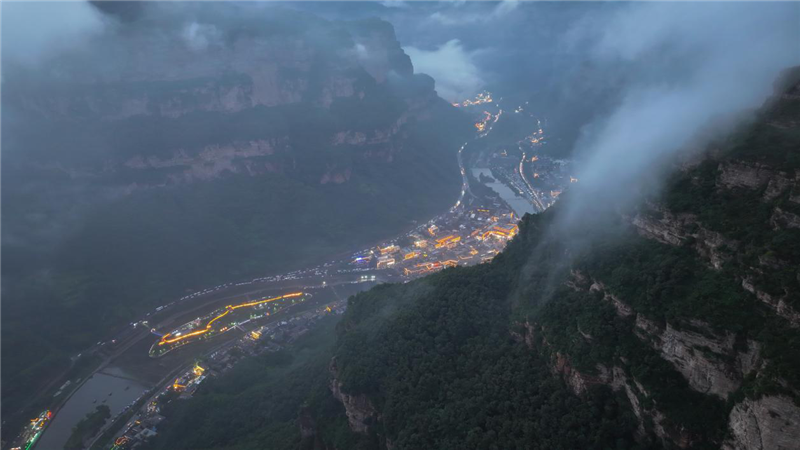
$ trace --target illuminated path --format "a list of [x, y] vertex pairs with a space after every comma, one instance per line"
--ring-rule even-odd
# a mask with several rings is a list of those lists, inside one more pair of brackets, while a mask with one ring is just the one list
[[204, 328], [183, 335], [170, 338], [171, 333], [168, 333], [159, 340], [158, 345], [172, 344], [186, 339], [208, 333], [212, 328], [213, 323], [237, 309], [242, 308], [255, 306], [266, 303], [289, 298], [294, 298], [302, 296], [304, 292], [297, 292], [262, 300], [243, 303], [235, 305], [227, 305], [224, 312], [216, 316], [209, 321]]

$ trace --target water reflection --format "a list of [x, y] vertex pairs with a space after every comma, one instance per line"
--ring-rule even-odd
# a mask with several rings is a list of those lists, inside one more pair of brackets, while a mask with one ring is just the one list
[[112, 418], [140, 396], [149, 388], [142, 383], [135, 380], [129, 375], [117, 367], [108, 367], [101, 372], [95, 374], [80, 387], [57, 413], [37, 444], [36, 448], [42, 450], [62, 449], [75, 425], [90, 412], [94, 411], [97, 406], [105, 404], [110, 408]]

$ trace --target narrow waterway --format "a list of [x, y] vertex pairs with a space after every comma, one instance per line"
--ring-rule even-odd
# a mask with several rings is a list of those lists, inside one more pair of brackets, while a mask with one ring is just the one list
[[[535, 210], [532, 204], [526, 199], [518, 195], [506, 185], [496, 180], [495, 181], [484, 184], [500, 195], [500, 196], [514, 211], [519, 217], [523, 216], [526, 213], [534, 214]], [[476, 179], [480, 179], [481, 174], [486, 177], [492, 177], [491, 169], [481, 168], [471, 168], [473, 174]]]
[[54, 450], [63, 448], [75, 425], [90, 412], [94, 411], [98, 405], [108, 405], [112, 418], [146, 391], [148, 387], [141, 383], [132, 379], [127, 373], [116, 367], [109, 367], [100, 372], [95, 374], [80, 387], [57, 413], [35, 446], [39, 450]]

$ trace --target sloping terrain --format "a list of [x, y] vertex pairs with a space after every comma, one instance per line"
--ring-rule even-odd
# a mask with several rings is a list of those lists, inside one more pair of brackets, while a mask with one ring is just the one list
[[458, 196], [460, 181], [455, 154], [470, 124], [436, 94], [432, 78], [414, 73], [389, 24], [378, 20], [335, 22], [278, 8], [258, 10], [264, 17], [241, 17], [233, 5], [229, 15], [202, 17], [210, 39], [201, 50], [182, 40], [180, 29], [165, 38], [163, 17], [146, 17], [120, 27], [114, 39], [92, 41], [88, 47], [35, 70], [4, 66], [3, 115], [3, 412], [13, 412], [45, 382], [69, 368], [69, 358], [142, 313], [192, 291], [258, 274], [287, 272], [395, 234], [446, 209]]
[[[777, 86], [777, 93], [749, 124], [676, 170], [662, 195], [646, 197], [635, 208], [585, 201], [587, 220], [567, 221], [571, 196], [546, 213], [523, 218], [520, 235], [491, 265], [449, 271], [416, 283], [430, 288], [417, 296], [400, 295], [407, 304], [379, 320], [395, 290], [413, 292], [413, 286], [386, 288], [354, 298], [340, 329], [339, 345], [331, 366], [333, 394], [344, 404], [351, 429], [373, 436], [379, 444], [391, 448], [551, 448], [587, 448], [660, 446], [671, 448], [794, 449], [800, 435], [800, 333], [797, 313], [800, 264], [800, 189], [798, 116], [800, 70], [787, 71]], [[541, 398], [541, 388], [552, 385], [553, 375], [582, 403], [562, 410], [552, 393]], [[560, 423], [538, 428], [552, 419]]]
[[[684, 154], [660, 195], [644, 195], [635, 206], [586, 201], [583, 220], [569, 220], [570, 206], [583, 192], [569, 192], [561, 202], [544, 213], [523, 218], [520, 234], [491, 263], [468, 268], [456, 268], [402, 285], [383, 285], [351, 298], [327, 365], [326, 389], [304, 399], [294, 437], [285, 448], [652, 448], [794, 449], [800, 439], [800, 328], [797, 320], [800, 259], [798, 141], [800, 69], [792, 69], [783, 75], [774, 98], [746, 125], [701, 153]], [[257, 427], [245, 424], [220, 432], [206, 432], [208, 448], [235, 448], [246, 439], [252, 449], [269, 444], [256, 438]], [[181, 438], [174, 435], [156, 441], [156, 448], [181, 448]], [[198, 399], [177, 407], [198, 411]]]

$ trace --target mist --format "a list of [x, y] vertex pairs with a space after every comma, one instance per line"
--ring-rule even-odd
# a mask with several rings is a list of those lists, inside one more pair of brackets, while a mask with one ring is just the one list
[[453, 102], [472, 96], [482, 88], [485, 84], [474, 61], [475, 54], [467, 52], [457, 39], [453, 39], [433, 50], [428, 51], [412, 47], [406, 47], [405, 50], [411, 58], [417, 71], [433, 76], [437, 83], [437, 92], [444, 98]]
[[585, 125], [574, 151], [581, 161], [579, 190], [571, 199], [565, 221], [576, 220], [588, 206], [580, 200], [596, 201], [597, 193], [622, 205], [636, 197], [634, 186], [638, 180], [653, 180], [674, 155], [690, 144], [701, 149], [711, 137], [730, 132], [738, 123], [728, 121], [709, 132], [708, 127], [722, 117], [759, 107], [772, 93], [774, 83], [780, 71], [800, 62], [800, 38], [797, 27], [798, 5], [734, 4], [630, 4], [608, 17], [585, 17], [569, 30], [563, 45], [572, 48], [582, 46], [588, 48], [587, 57], [597, 65], [628, 67], [637, 74], [635, 81], [628, 82], [620, 94], [617, 106], [601, 117]]

